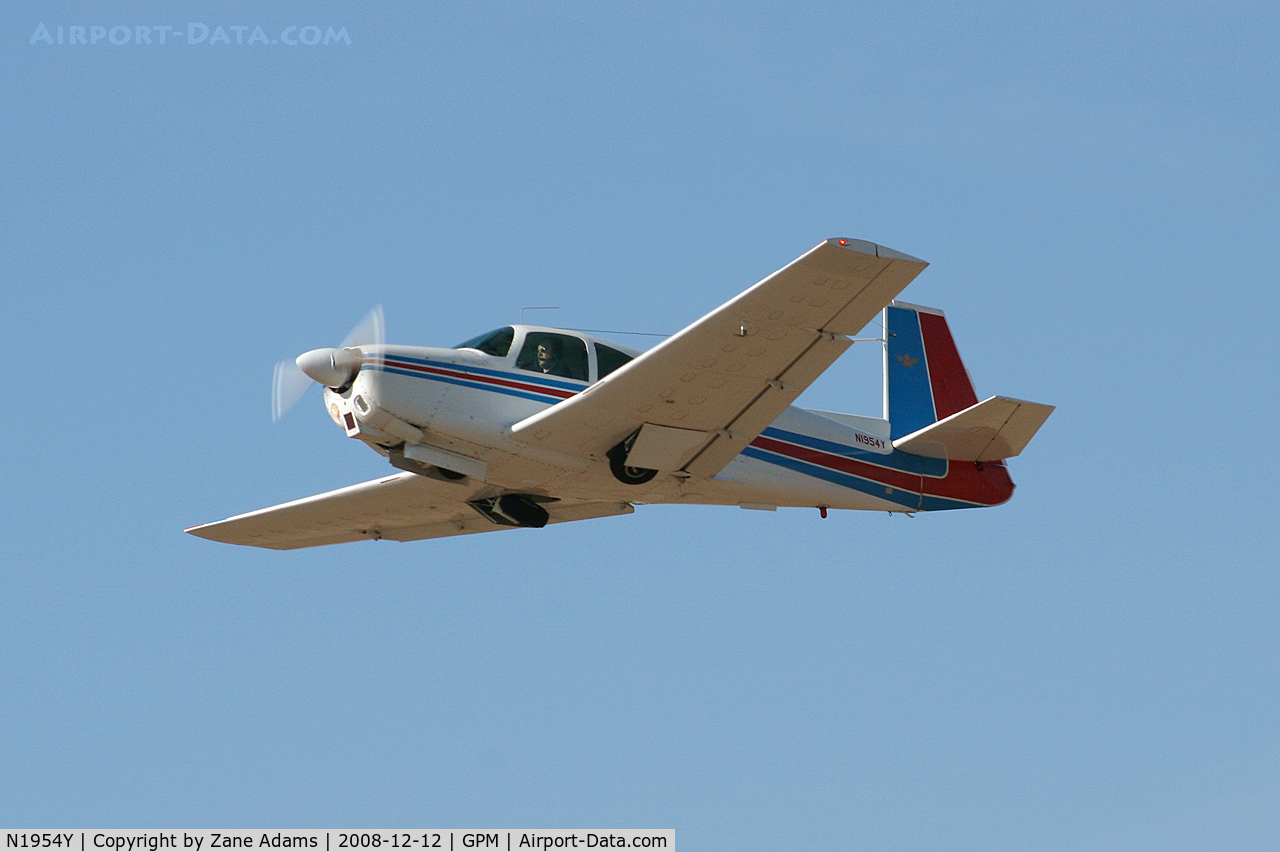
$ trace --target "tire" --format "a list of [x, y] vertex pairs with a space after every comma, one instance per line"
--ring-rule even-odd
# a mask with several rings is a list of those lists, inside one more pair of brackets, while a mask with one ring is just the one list
[[631, 446], [634, 442], [634, 435], [617, 445], [607, 454], [610, 462], [610, 469], [616, 479], [625, 484], [632, 485], [639, 485], [651, 481], [657, 474], [658, 470], [626, 466], [626, 458]]

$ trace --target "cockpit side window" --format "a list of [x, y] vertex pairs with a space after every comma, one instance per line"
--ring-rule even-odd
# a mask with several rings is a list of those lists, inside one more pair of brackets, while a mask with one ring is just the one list
[[510, 350], [514, 337], [514, 328], [509, 326], [479, 335], [455, 346], [454, 349], [477, 349], [489, 355], [497, 357], [505, 357]]
[[580, 338], [562, 334], [529, 331], [516, 363], [517, 368], [534, 372], [586, 381], [588, 380], [588, 366], [586, 346]]
[[596, 352], [598, 371], [598, 378], [602, 378], [630, 361], [634, 357], [599, 343], [594, 343]]

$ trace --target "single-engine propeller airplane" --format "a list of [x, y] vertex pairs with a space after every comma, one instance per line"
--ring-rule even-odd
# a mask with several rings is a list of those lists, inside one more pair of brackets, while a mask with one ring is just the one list
[[[1002, 504], [1015, 490], [1004, 460], [1021, 452], [1054, 407], [995, 395], [979, 402], [942, 312], [893, 300], [928, 264], [914, 257], [860, 240], [830, 238], [678, 333], [644, 353], [576, 331], [519, 324], [498, 329], [447, 349], [383, 344], [379, 317], [339, 348], [313, 350], [296, 358], [300, 372], [321, 385], [328, 413], [349, 437], [363, 441], [400, 471], [378, 479], [188, 529], [192, 535], [228, 543], [288, 549], [369, 539], [417, 540], [627, 514], [642, 503], [737, 505], [746, 508], [809, 507], [910, 513]], [[803, 409], [791, 403], [851, 345], [853, 336], [883, 311], [884, 409], [882, 418]], [[296, 394], [277, 370], [276, 416]]]

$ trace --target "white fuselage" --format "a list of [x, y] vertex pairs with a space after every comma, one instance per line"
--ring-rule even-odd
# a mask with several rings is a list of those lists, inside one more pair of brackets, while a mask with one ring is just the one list
[[[919, 508], [917, 484], [922, 476], [946, 476], [946, 463], [928, 460], [936, 470], [917, 471], [919, 460], [897, 458], [888, 439], [888, 423], [881, 419], [828, 414], [790, 407], [749, 447], [712, 479], [691, 482], [678, 474], [660, 475], [641, 485], [621, 483], [611, 472], [607, 459], [538, 450], [510, 438], [510, 426], [591, 386], [592, 382], [516, 366], [521, 339], [534, 328], [517, 325], [515, 342], [506, 356], [490, 355], [475, 349], [386, 346], [366, 349], [364, 366], [348, 389], [325, 391], [326, 406], [337, 423], [384, 455], [406, 452], [400, 447], [422, 447], [421, 454], [447, 473], [471, 472], [456, 483], [473, 498], [513, 491], [565, 498], [652, 503], [736, 504], [756, 508], [803, 506], [911, 512]], [[598, 376], [594, 338], [580, 335], [589, 346], [588, 380]]]

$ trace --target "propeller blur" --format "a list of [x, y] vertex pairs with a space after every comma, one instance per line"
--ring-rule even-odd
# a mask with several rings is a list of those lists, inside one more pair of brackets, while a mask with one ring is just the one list
[[[381, 346], [385, 338], [385, 323], [382, 305], [377, 305], [351, 330], [337, 349], [317, 349], [303, 354], [293, 361], [283, 360], [275, 364], [272, 388], [272, 420], [277, 423], [301, 398], [314, 381], [324, 385], [340, 386], [342, 381], [333, 381], [349, 374], [353, 375], [361, 357], [358, 346]], [[338, 354], [344, 351], [353, 352], [348, 355]]]

